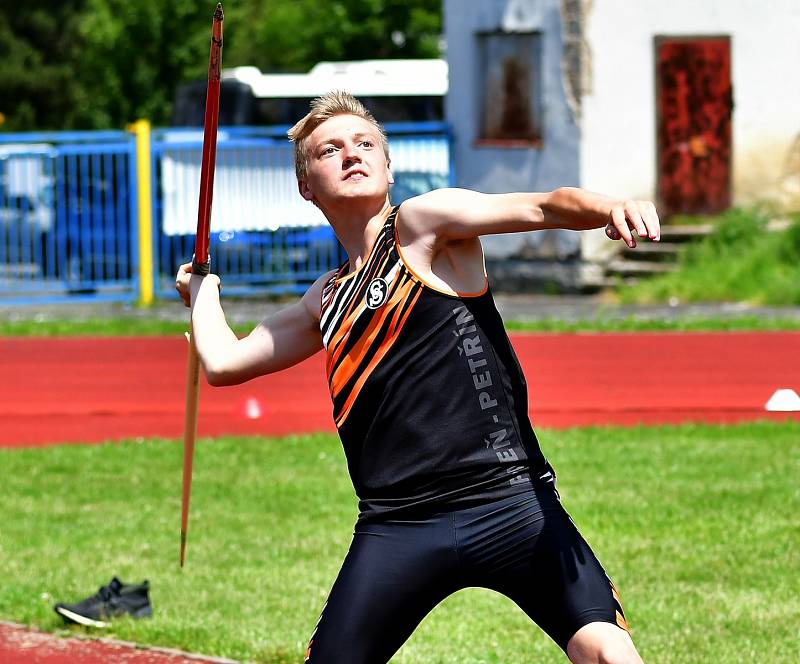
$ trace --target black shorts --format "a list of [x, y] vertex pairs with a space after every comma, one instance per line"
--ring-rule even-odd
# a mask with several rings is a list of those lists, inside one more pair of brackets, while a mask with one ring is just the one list
[[578, 628], [595, 621], [609, 622], [627, 629], [622, 608], [613, 584], [562, 506], [554, 489], [537, 489], [491, 503], [417, 518], [395, 518], [356, 524], [353, 541], [309, 644], [306, 661], [315, 664], [372, 664], [389, 661], [426, 615], [446, 597], [468, 586], [489, 588], [509, 597], [564, 650]]

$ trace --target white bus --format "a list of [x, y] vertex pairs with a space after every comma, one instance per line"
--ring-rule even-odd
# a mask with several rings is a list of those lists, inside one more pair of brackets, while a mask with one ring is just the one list
[[[243, 66], [223, 70], [221, 79], [219, 122], [220, 126], [238, 126], [291, 125], [308, 112], [310, 100], [331, 90], [344, 90], [358, 97], [381, 123], [441, 121], [443, 117], [443, 101], [448, 88], [448, 68], [445, 59], [407, 59], [403, 60], [373, 60], [342, 62], [320, 62], [305, 74], [262, 73], [257, 67]], [[202, 126], [206, 88], [205, 80], [184, 84], [177, 91], [173, 112], [173, 126]]]

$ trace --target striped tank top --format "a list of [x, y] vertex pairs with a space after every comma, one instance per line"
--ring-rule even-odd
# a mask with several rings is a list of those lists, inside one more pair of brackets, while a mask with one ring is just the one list
[[389, 214], [363, 266], [351, 273], [347, 261], [328, 279], [322, 291], [320, 328], [327, 357], [326, 373], [333, 404], [333, 415], [343, 445], [362, 520], [409, 510], [433, 510], [488, 501], [526, 491], [533, 485], [555, 483], [554, 472], [542, 454], [527, 414], [527, 386], [487, 284], [481, 293], [452, 295], [438, 290], [422, 281], [403, 261], [395, 232], [399, 205]]

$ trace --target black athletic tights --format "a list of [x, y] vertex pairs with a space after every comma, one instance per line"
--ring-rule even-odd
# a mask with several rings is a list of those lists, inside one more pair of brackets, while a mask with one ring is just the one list
[[595, 621], [611, 622], [625, 628], [624, 615], [611, 581], [559, 502], [555, 489], [537, 489], [492, 503], [419, 518], [388, 519], [357, 524], [352, 543], [309, 644], [306, 661], [314, 664], [376, 664], [387, 662], [429, 612], [448, 595], [467, 587], [486, 587], [510, 597], [565, 651], [570, 637], [582, 626]]

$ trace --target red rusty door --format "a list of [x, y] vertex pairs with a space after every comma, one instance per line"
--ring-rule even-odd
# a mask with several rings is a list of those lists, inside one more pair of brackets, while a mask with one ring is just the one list
[[719, 212], [728, 208], [731, 200], [730, 188], [732, 91], [730, 72], [730, 41], [729, 37], [685, 38], [658, 37], [656, 41], [657, 140], [658, 193], [661, 213], [666, 216], [678, 213], [694, 214]]

